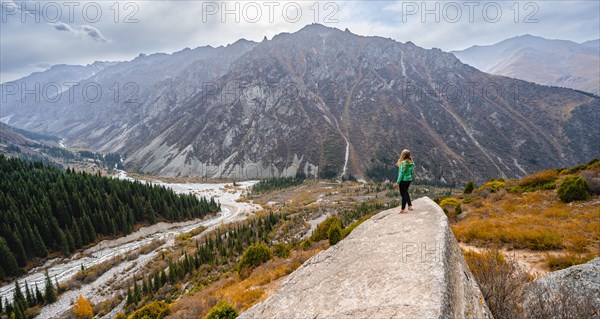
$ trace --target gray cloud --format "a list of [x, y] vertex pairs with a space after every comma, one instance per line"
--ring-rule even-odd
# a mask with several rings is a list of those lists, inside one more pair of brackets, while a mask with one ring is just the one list
[[[68, 7], [64, 7], [61, 21], [47, 21], [52, 17], [44, 17], [43, 5], [47, 2], [39, 1], [42, 9], [35, 11], [34, 2], [27, 3], [27, 23], [21, 23], [21, 13], [10, 15], [0, 30], [1, 57], [0, 61], [2, 82], [32, 73], [32, 65], [41, 60], [53, 64], [87, 64], [99, 60], [130, 60], [141, 53], [174, 52], [186, 47], [192, 48], [205, 45], [217, 46], [232, 43], [241, 38], [260, 42], [265, 35], [270, 39], [276, 34], [283, 32], [295, 32], [307, 24], [316, 22], [343, 30], [347, 28], [354, 33], [369, 36], [374, 35], [388, 37], [401, 42], [410, 41], [425, 48], [438, 47], [446, 51], [466, 48], [476, 44], [492, 44], [508, 38], [528, 33], [549, 38], [566, 39], [578, 42], [600, 38], [600, 1], [529, 1], [539, 5], [539, 12], [534, 16], [540, 20], [536, 23], [514, 23], [510, 4], [502, 3], [504, 14], [498, 23], [483, 22], [480, 12], [474, 22], [469, 22], [465, 10], [462, 19], [459, 23], [448, 23], [443, 19], [438, 23], [430, 21], [423, 23], [419, 15], [411, 15], [406, 22], [402, 18], [402, 4], [412, 1], [388, 1], [366, 0], [335, 2], [337, 7], [325, 5], [333, 2], [317, 2], [320, 6], [318, 12], [312, 1], [277, 1], [278, 6], [273, 7], [273, 20], [268, 19], [269, 8], [262, 5], [262, 15], [257, 23], [248, 21], [256, 17], [252, 10], [244, 13], [244, 7], [250, 2], [238, 1], [226, 1], [227, 10], [235, 9], [237, 2], [241, 11], [224, 15], [220, 6], [217, 13], [207, 16], [203, 5], [209, 3], [221, 5], [226, 2], [178, 1], [133, 1], [119, 2], [119, 15], [115, 15], [114, 1], [79, 2], [74, 11], [73, 19], [67, 19]], [[83, 16], [82, 9], [87, 3], [101, 5], [102, 11], [99, 21], [92, 21], [94, 10], [90, 10], [90, 17]], [[303, 13], [296, 22], [293, 9], [286, 16], [283, 11], [286, 4], [299, 4]], [[445, 1], [426, 1], [428, 9], [439, 3], [444, 6]], [[14, 4], [13, 0], [2, 0], [2, 10]], [[528, 14], [522, 1], [520, 21]], [[476, 1], [481, 9], [489, 1]], [[35, 15], [41, 18], [39, 24], [33, 19]], [[413, 0], [419, 7], [422, 1]]]
[[69, 32], [80, 36], [87, 37], [95, 41], [102, 42], [106, 42], [110, 41], [96, 28], [88, 25], [83, 25], [79, 26], [75, 25], [71, 25], [67, 23], [61, 22], [55, 23], [48, 23], [53, 26], [55, 30]]
[[72, 29], [68, 24], [60, 22], [58, 23], [53, 24], [54, 28], [59, 31], [63, 31], [72, 32]]
[[89, 37], [96, 41], [103, 42], [107, 42], [108, 40], [99, 30], [91, 26], [85, 25], [81, 25], [81, 30], [85, 32], [87, 35]]

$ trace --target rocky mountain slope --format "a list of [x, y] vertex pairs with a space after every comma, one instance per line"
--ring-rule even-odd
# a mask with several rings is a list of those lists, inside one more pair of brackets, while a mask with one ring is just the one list
[[[421, 182], [460, 183], [472, 178], [478, 180], [496, 176], [513, 177], [546, 167], [565, 166], [600, 156], [599, 134], [600, 100], [596, 97], [572, 90], [546, 87], [514, 79], [486, 74], [460, 62], [454, 55], [435, 49], [425, 50], [414, 45], [377, 37], [367, 37], [319, 25], [310, 25], [293, 34], [284, 33], [258, 43], [241, 40], [227, 47], [187, 49], [170, 55], [160, 54], [144, 56], [106, 68], [68, 91], [75, 96], [74, 101], [7, 103], [0, 114], [13, 125], [35, 131], [50, 133], [66, 138], [69, 145], [108, 152], [118, 152], [125, 157], [128, 169], [166, 175], [194, 175], [242, 178], [294, 175], [297, 171], [324, 177], [347, 175], [377, 178], [393, 175], [395, 159], [403, 148], [413, 149], [418, 165], [416, 174]], [[105, 94], [95, 100], [76, 92], [87, 86], [100, 86]], [[114, 84], [121, 89], [115, 96]]]
[[474, 46], [465, 50], [452, 52], [463, 62], [473, 66], [485, 72], [511, 77], [546, 85], [572, 88], [600, 95], [600, 48], [598, 40], [587, 41], [581, 44], [564, 40], [552, 40], [530, 35], [525, 35], [508, 39], [493, 45], [483, 46]]

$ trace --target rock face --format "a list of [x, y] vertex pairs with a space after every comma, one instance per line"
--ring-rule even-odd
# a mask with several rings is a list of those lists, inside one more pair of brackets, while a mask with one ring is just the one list
[[380, 213], [357, 227], [348, 237], [329, 249], [314, 256], [288, 277], [283, 286], [267, 299], [241, 314], [240, 318], [488, 318], [492, 317], [472, 274], [467, 266], [460, 249], [449, 227], [448, 221], [441, 208], [428, 198], [422, 198], [414, 201], [414, 210], [407, 214], [399, 215], [399, 208], [391, 209]]
[[573, 266], [566, 269], [554, 272], [532, 282], [525, 287], [523, 298], [524, 317], [529, 318], [600, 318], [600, 257], [592, 260], [585, 264]]

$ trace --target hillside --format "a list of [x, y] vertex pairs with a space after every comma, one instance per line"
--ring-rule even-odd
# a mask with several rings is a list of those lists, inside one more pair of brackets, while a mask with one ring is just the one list
[[[525, 177], [520, 180], [492, 180], [475, 189], [472, 193], [443, 199], [439, 203], [447, 212], [452, 221], [452, 229], [456, 237], [466, 248], [481, 251], [487, 248], [502, 249], [507, 256], [516, 255], [530, 273], [544, 273], [582, 263], [600, 255], [600, 171], [600, 162], [595, 160], [587, 164], [578, 165], [570, 168], [541, 171]], [[567, 189], [566, 184], [572, 179], [585, 181], [585, 190]], [[583, 200], [573, 200], [565, 197], [565, 193], [582, 195]]]
[[464, 50], [452, 52], [463, 62], [475, 67], [484, 72], [516, 78], [545, 85], [571, 88], [600, 95], [600, 48], [598, 44], [598, 40], [579, 43], [563, 40], [552, 40], [530, 35], [517, 36], [492, 45], [484, 46], [474, 46]]
[[81, 85], [96, 83], [107, 90], [115, 83], [132, 85], [122, 88], [117, 99], [111, 94], [103, 94], [99, 101], [87, 102], [77, 91], [73, 102], [48, 103], [44, 101], [6, 104], [1, 114], [11, 125], [65, 137], [67, 145], [122, 154], [128, 170], [163, 175], [243, 178], [293, 176], [299, 171], [309, 176], [332, 178], [344, 174], [366, 179], [385, 180], [393, 175], [395, 159], [402, 148], [410, 148], [418, 159], [417, 174], [422, 182], [443, 185], [461, 184], [470, 179], [481, 181], [497, 176], [516, 177], [544, 168], [571, 165], [600, 155], [599, 135], [600, 99], [574, 90], [547, 87], [509, 78], [486, 74], [462, 63], [451, 54], [378, 37], [367, 37], [319, 25], [309, 25], [294, 33], [284, 33], [258, 43], [241, 40], [226, 47], [186, 49], [171, 55], [164, 54], [142, 55], [135, 59], [108, 67], [83, 81]]
[[151, 186], [140, 183], [120, 180], [83, 173], [77, 173], [69, 169], [65, 171], [37, 162], [24, 162], [15, 158], [10, 158], [0, 155], [0, 172], [2, 176], [0, 183], [0, 210], [0, 248], [4, 254], [0, 263], [0, 281], [21, 274], [21, 268], [28, 268], [37, 264], [49, 256], [56, 257], [59, 252], [65, 257], [80, 249], [97, 242], [98, 239], [127, 235], [141, 224], [155, 224], [158, 220], [177, 221], [206, 216], [220, 211], [220, 205], [212, 199], [198, 198], [192, 195], [177, 195], [172, 191], [159, 186]]

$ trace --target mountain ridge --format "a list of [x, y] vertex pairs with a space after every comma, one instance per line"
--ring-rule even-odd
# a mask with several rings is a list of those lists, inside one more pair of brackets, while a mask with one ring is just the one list
[[600, 48], [597, 44], [599, 40], [595, 40], [579, 43], [568, 40], [550, 39], [527, 34], [503, 40], [493, 45], [473, 46], [464, 50], [450, 51], [463, 61], [485, 72], [517, 78], [545, 85], [558, 86], [582, 90], [598, 95], [600, 94]]
[[599, 156], [600, 148], [593, 136], [597, 136], [598, 98], [567, 89], [553, 88], [485, 73], [462, 63], [452, 54], [437, 49], [425, 50], [409, 42], [403, 43], [380, 37], [365, 37], [320, 25], [309, 25], [294, 33], [283, 33], [261, 42], [239, 41], [226, 47], [206, 48], [166, 58], [143, 56], [107, 69], [86, 80], [105, 86], [133, 82], [140, 88], [134, 104], [124, 98], [115, 103], [108, 95], [95, 104], [80, 100], [62, 105], [48, 104], [9, 105], [7, 113], [13, 125], [66, 137], [68, 145], [123, 154], [128, 169], [162, 175], [196, 175], [214, 177], [249, 178], [295, 175], [298, 170], [308, 175], [330, 178], [348, 174], [364, 178], [393, 178], [395, 158], [402, 148], [410, 148], [423, 159], [417, 173], [421, 181], [446, 184], [496, 176], [515, 177], [540, 168], [561, 166]]

